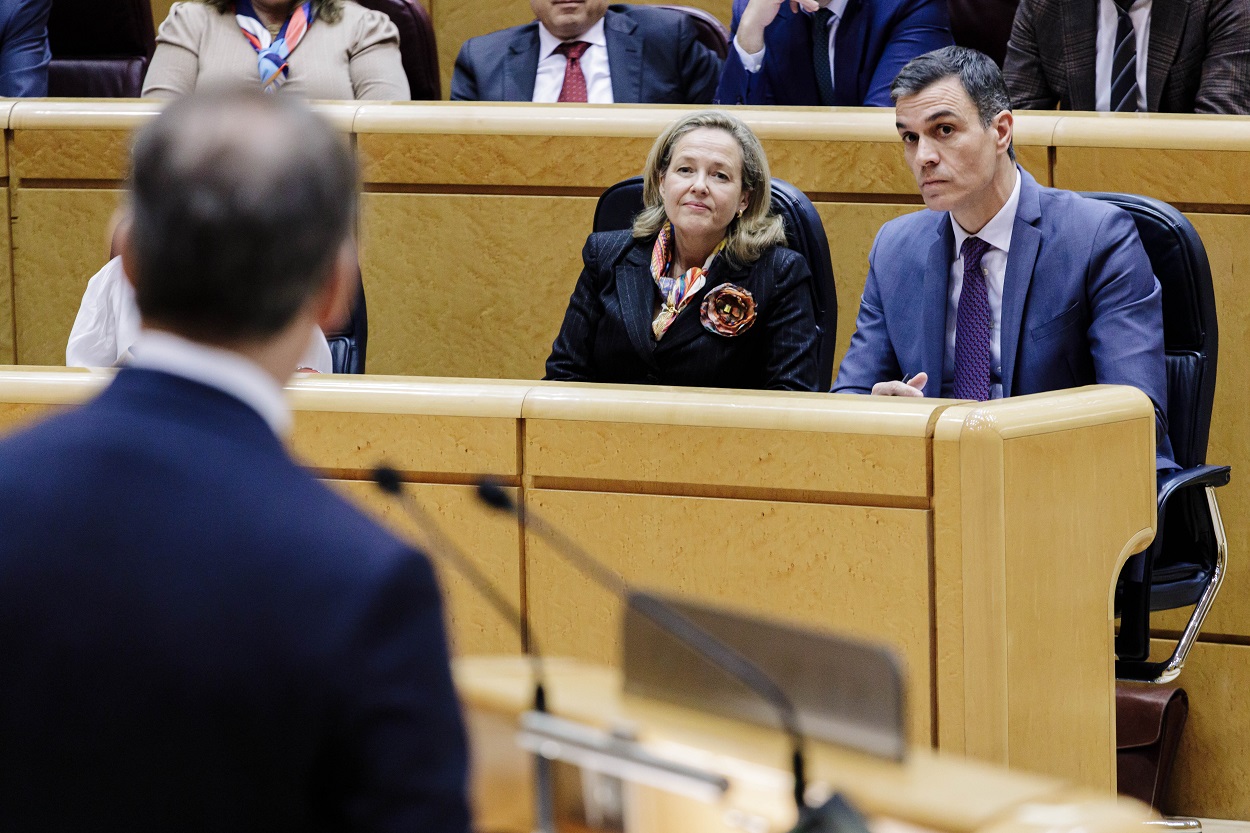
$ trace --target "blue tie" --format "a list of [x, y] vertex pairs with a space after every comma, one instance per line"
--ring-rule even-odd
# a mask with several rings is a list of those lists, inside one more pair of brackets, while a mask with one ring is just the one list
[[982, 257], [991, 246], [978, 237], [967, 237], [961, 248], [963, 263], [963, 281], [957, 311], [953, 394], [955, 398], [984, 401], [990, 398], [990, 369], [991, 315], [986, 284], [982, 266]]
[[829, 25], [834, 13], [827, 8], [821, 8], [811, 14], [812, 24], [812, 59], [821, 104], [831, 107], [834, 101], [834, 93], [832, 71], [829, 59]]
[[1139, 112], [1139, 92], [1137, 82], [1137, 59], [1136, 36], [1128, 11], [1135, 0], [1115, 0], [1118, 21], [1112, 69], [1112, 78], [1110, 96], [1110, 110], [1114, 112]]

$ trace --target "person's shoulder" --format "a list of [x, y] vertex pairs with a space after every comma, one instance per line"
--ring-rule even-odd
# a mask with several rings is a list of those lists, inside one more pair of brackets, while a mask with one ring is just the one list
[[[950, 222], [947, 212], [938, 212], [927, 209], [922, 209], [890, 220], [883, 224], [877, 235], [878, 245], [885, 244], [915, 245], [921, 240], [917, 236], [925, 233], [938, 231], [942, 222]], [[929, 241], [925, 240], [925, 252]]]
[[343, 12], [340, 24], [356, 33], [358, 37], [366, 37], [376, 34], [381, 34], [398, 40], [399, 35], [397, 26], [385, 12], [361, 6], [354, 2], [347, 2], [342, 5]]
[[683, 12], [665, 7], [627, 4], [614, 4], [610, 6], [605, 14], [605, 19], [619, 16], [650, 25], [659, 27], [664, 26], [675, 26], [681, 23], [686, 16]]
[[537, 22], [532, 22], [518, 25], [475, 36], [467, 39], [462, 46], [462, 52], [475, 52], [481, 54], [488, 54], [494, 51], [506, 48], [515, 39], [521, 36], [529, 36], [537, 38]]
[[1060, 225], [1092, 236], [1105, 221], [1109, 220], [1131, 219], [1125, 211], [1112, 203], [1104, 200], [1090, 198], [1076, 192], [1039, 185], [1039, 208], [1042, 218], [1050, 224]]
[[194, 0], [181, 0], [171, 5], [165, 22], [176, 21], [185, 24], [205, 24], [214, 19], [223, 16], [219, 11], [205, 3]]

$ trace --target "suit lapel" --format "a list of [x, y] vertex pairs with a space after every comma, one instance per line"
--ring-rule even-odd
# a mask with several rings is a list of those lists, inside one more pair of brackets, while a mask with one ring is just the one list
[[1073, 110], [1094, 110], [1096, 102], [1095, 80], [1096, 60], [1096, 44], [1098, 21], [1098, 3], [1087, 0], [1061, 0], [1061, 40], [1068, 83], [1068, 88]]
[[912, 375], [922, 371], [929, 375], [923, 391], [927, 397], [941, 397], [944, 371], [944, 358], [946, 346], [946, 322], [949, 278], [954, 246], [954, 235], [949, 214], [943, 212], [939, 217], [935, 238], [930, 248], [924, 278], [921, 312], [923, 317], [922, 323], [921, 367], [901, 367], [901, 373]]
[[859, 106], [863, 104], [863, 96], [859, 87], [860, 61], [868, 52], [868, 15], [864, 13], [862, 0], [849, 0], [835, 33], [834, 82], [834, 104], [840, 106]]
[[653, 364], [653, 354], [656, 344], [651, 330], [655, 295], [654, 283], [650, 271], [650, 246], [632, 245], [626, 258], [615, 268], [616, 289], [621, 304], [625, 327], [632, 345], [641, 358], [648, 364]]
[[538, 24], [533, 23], [521, 28], [513, 39], [504, 58], [503, 87], [502, 101], [532, 101], [539, 59], [539, 47]]
[[1041, 234], [1035, 226], [1040, 218], [1040, 188], [1030, 175], [1021, 170], [1021, 188], [1004, 277], [1000, 331], [1001, 382], [1004, 396], [1011, 396], [1014, 382], [1014, 370], [1021, 340], [1024, 309], [1040, 246]]
[[642, 101], [642, 38], [634, 36], [637, 24], [627, 16], [609, 10], [605, 17], [605, 33], [614, 103], [638, 103]]
[[1158, 111], [1168, 72], [1173, 63], [1183, 37], [1186, 19], [1184, 4], [1170, 0], [1152, 0], [1150, 15], [1150, 30], [1147, 54], [1147, 109], [1152, 112]]

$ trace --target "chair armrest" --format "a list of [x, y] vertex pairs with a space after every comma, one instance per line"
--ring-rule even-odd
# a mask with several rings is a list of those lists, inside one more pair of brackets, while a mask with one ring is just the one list
[[1222, 487], [1230, 482], [1231, 470], [1229, 466], [1202, 465], [1191, 468], [1171, 472], [1159, 478], [1158, 485], [1158, 507], [1161, 513], [1171, 496], [1180, 490], [1195, 487]]

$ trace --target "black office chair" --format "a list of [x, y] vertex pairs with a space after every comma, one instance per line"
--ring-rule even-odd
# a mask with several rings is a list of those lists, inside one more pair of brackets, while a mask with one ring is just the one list
[[702, 9], [694, 7], [678, 5], [662, 5], [658, 7], [680, 12], [690, 17], [695, 27], [697, 39], [715, 53], [722, 61], [727, 57], [731, 40], [729, 32], [721, 21], [714, 15]]
[[[1214, 489], [1230, 482], [1230, 467], [1205, 465], [1216, 378], [1218, 329], [1211, 269], [1202, 243], [1193, 226], [1176, 208], [1157, 200], [1129, 194], [1085, 193], [1086, 197], [1107, 201], [1131, 213], [1162, 290], [1168, 392], [1166, 406], [1169, 438], [1179, 470], [1159, 480], [1157, 532], [1151, 547], [1125, 564], [1117, 594], [1121, 623], [1116, 642], [1116, 676], [1121, 679], [1165, 684], [1178, 676], [1223, 580], [1226, 566], [1227, 544]], [[1195, 608], [1172, 655], [1164, 661], [1150, 662], [1150, 612], [1191, 606]]]
[[48, 31], [52, 60], [49, 66], [49, 97], [127, 98], [139, 96], [147, 67], [155, 47], [155, 27], [149, 0], [56, 0], [50, 12]]
[[[784, 219], [787, 239], [787, 247], [804, 256], [812, 272], [817, 322], [819, 329], [818, 382], [826, 391], [831, 385], [837, 321], [837, 297], [828, 241], [820, 218], [810, 200], [796, 187], [775, 177], [771, 181], [771, 209]], [[610, 186], [598, 199], [592, 228], [595, 232], [631, 228], [634, 217], [643, 209], [643, 181], [641, 176], [635, 176]]]

